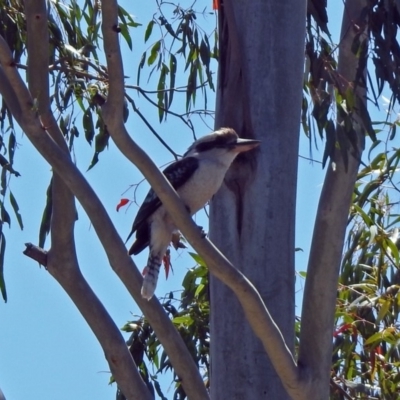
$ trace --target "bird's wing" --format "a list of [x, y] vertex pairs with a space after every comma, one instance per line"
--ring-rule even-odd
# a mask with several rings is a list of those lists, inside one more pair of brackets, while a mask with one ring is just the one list
[[[198, 159], [194, 157], [186, 157], [175, 162], [169, 165], [163, 172], [167, 179], [176, 190], [188, 181], [187, 180], [191, 177], [198, 167], [199, 163]], [[131, 232], [128, 237], [127, 241], [134, 232], [138, 230], [141, 226], [162, 204], [160, 200], [152, 188], [150, 189], [134, 220]]]

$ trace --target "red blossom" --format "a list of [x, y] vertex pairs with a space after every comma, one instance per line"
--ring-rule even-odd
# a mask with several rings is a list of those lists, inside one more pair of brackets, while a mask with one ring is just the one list
[[119, 211], [119, 209], [129, 203], [129, 199], [123, 198], [123, 200], [122, 198], [116, 208], [117, 211]]
[[170, 268], [172, 272], [173, 271], [172, 266], [170, 259], [170, 249], [167, 249], [166, 253], [163, 258], [163, 261], [166, 277], [167, 280], [168, 278]]

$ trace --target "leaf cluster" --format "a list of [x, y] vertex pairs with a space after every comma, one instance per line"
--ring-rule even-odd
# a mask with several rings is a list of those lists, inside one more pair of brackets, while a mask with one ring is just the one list
[[[179, 5], [172, 5], [168, 2], [160, 2], [158, 12], [148, 24], [145, 31], [144, 40], [146, 44], [154, 35], [155, 30], [159, 31], [158, 39], [142, 54], [137, 73], [137, 85], [140, 86], [142, 70], [146, 67], [150, 68], [149, 79], [155, 71], [159, 72], [157, 87], [157, 104], [160, 123], [166, 119], [177, 89], [177, 81], [180, 76], [188, 76], [184, 91], [186, 95], [186, 113], [190, 113], [192, 107], [196, 102], [197, 89], [200, 89], [204, 99], [204, 109], [207, 110], [207, 89], [215, 90], [211, 65], [211, 59], [218, 60], [218, 38], [216, 28], [211, 34], [207, 34], [197, 22], [198, 14], [205, 15], [205, 11], [199, 13], [191, 7], [185, 9]], [[183, 60], [184, 66], [179, 69], [179, 60]]]
[[399, 150], [381, 152], [366, 166], [359, 173], [353, 197], [353, 202], [349, 218], [349, 228], [339, 281], [334, 338], [334, 346], [332, 370], [333, 388], [332, 398], [339, 399], [353, 398], [357, 396], [370, 396], [381, 399], [397, 399], [399, 395], [400, 373], [400, 327], [399, 323], [400, 301], [400, 281], [399, 234], [400, 222], [398, 188], [392, 184], [398, 176]]
[[398, 30], [400, 26], [400, 6], [398, 2], [393, 1], [371, 0], [367, 9], [369, 22], [368, 27], [371, 40], [371, 55], [375, 70], [375, 76], [377, 88], [377, 93], [373, 93], [374, 99], [376, 99], [382, 92], [386, 83], [389, 87], [394, 99], [400, 102], [400, 83], [398, 78], [400, 67], [400, 47], [398, 41]]
[[[358, 61], [354, 81], [346, 81], [337, 69], [337, 52], [338, 46], [333, 45], [327, 25], [326, 1], [315, 1], [308, 2], [306, 46], [306, 67], [304, 81], [304, 91], [301, 120], [304, 131], [311, 139], [319, 136], [326, 139], [323, 160], [323, 166], [330, 157], [334, 161], [334, 148], [341, 148], [341, 153], [344, 157], [347, 152], [342, 150], [352, 148], [356, 156], [359, 154], [356, 138], [356, 130], [360, 130], [366, 134], [375, 142], [376, 134], [366, 107], [366, 98], [361, 97], [356, 88], [364, 89], [368, 86], [372, 96], [367, 98], [376, 105], [386, 83], [390, 88], [394, 99], [399, 100], [399, 87], [398, 78], [400, 49], [397, 37], [397, 33], [400, 22], [400, 14], [396, 2], [376, 1], [369, 1], [359, 20], [353, 25], [354, 37], [351, 50], [357, 57]], [[366, 68], [369, 58], [373, 61], [375, 76], [375, 83], [371, 74]], [[344, 159], [346, 166], [348, 160]]]

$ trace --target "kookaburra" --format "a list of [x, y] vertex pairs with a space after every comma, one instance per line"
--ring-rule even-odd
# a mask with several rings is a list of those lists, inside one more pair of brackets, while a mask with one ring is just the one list
[[[191, 215], [203, 208], [221, 186], [227, 171], [233, 161], [238, 154], [252, 149], [259, 145], [259, 140], [241, 139], [232, 128], [222, 128], [197, 140], [189, 147], [183, 158], [169, 165], [163, 172], [166, 177], [177, 192]], [[130, 255], [136, 255], [149, 246], [149, 255], [147, 265], [144, 271], [144, 279], [141, 293], [144, 298], [150, 300], [154, 294], [162, 261], [172, 238], [172, 234], [176, 233], [177, 229], [172, 219], [154, 191], [150, 189], [134, 220], [131, 233], [128, 238], [136, 231], [136, 239], [129, 251]]]

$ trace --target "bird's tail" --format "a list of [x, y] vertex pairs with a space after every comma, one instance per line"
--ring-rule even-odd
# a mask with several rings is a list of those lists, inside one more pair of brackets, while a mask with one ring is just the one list
[[149, 300], [153, 297], [157, 284], [159, 272], [162, 261], [162, 257], [158, 255], [154, 256], [155, 255], [150, 254], [148, 260], [147, 265], [144, 271], [144, 280], [142, 285], [141, 294], [143, 298]]

